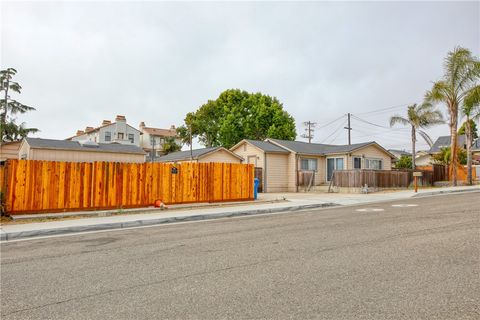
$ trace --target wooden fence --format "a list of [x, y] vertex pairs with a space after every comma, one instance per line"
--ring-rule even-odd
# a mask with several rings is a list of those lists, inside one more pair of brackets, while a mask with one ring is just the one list
[[[366, 185], [370, 188], [406, 188], [410, 186], [413, 180], [413, 170], [339, 170], [334, 172], [330, 186], [333, 187], [358, 188], [364, 187]], [[433, 172], [429, 171], [422, 171], [423, 176], [418, 178], [418, 182], [420, 186], [433, 185]]]
[[184, 163], [180, 164], [146, 163], [139, 164], [104, 162], [83, 163], [22, 160], [8, 160], [6, 170], [6, 191], [3, 187], [6, 212], [10, 214], [126, 208], [151, 206], [158, 199], [167, 204], [245, 200], [253, 200], [254, 165], [219, 163]]

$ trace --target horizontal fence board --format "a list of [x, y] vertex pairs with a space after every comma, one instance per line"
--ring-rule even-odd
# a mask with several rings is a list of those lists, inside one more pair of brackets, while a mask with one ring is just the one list
[[[208, 163], [184, 163], [175, 165], [162, 163], [144, 163], [140, 164], [105, 162], [81, 163], [26, 160], [8, 160], [7, 165], [0, 167], [0, 181], [7, 181], [0, 186], [6, 207], [6, 212], [10, 214], [72, 211], [126, 208], [152, 206], [157, 199], [166, 204], [231, 201], [236, 200], [253, 200], [254, 165], [248, 164]], [[177, 167], [177, 174], [172, 174], [172, 167]]]

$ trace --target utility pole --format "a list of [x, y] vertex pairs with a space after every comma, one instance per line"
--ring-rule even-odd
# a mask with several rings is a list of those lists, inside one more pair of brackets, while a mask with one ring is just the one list
[[315, 122], [308, 121], [303, 123], [306, 127], [305, 131], [307, 132], [301, 136], [308, 139], [308, 143], [310, 143], [314, 136], [313, 137], [314, 128], [316, 124]]
[[352, 131], [351, 125], [350, 118], [351, 120], [351, 115], [350, 113], [346, 114], [348, 115], [348, 126], [343, 128], [348, 130], [348, 145], [351, 145], [351, 129]]

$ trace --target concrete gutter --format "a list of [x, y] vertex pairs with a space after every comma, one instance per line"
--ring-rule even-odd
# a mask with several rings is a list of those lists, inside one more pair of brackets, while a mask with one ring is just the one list
[[215, 213], [208, 213], [195, 215], [167, 217], [163, 218], [149, 219], [128, 221], [75, 226], [75, 225], [57, 228], [45, 229], [36, 229], [21, 231], [6, 232], [5, 230], [0, 230], [0, 241], [6, 241], [27, 238], [50, 236], [86, 232], [128, 228], [146, 226], [193, 221], [207, 220], [223, 218], [242, 216], [256, 215], [274, 213], [299, 211], [300, 210], [323, 208], [335, 206], [339, 204], [331, 203], [320, 203], [318, 204], [312, 204], [273, 208], [238, 211]]
[[141, 208], [134, 208], [106, 210], [78, 211], [74, 211], [50, 213], [22, 214], [11, 215], [12, 220], [46, 219], [53, 218], [84, 217], [82, 218], [93, 217], [104, 217], [131, 214], [159, 213], [180, 210], [192, 210], [225, 207], [225, 208], [235, 206], [246, 206], [277, 203], [287, 201], [282, 199], [273, 199], [269, 200], [240, 201], [232, 202], [226, 202], [204, 203], [189, 204], [169, 205], [165, 206], [165, 208], [145, 207]]

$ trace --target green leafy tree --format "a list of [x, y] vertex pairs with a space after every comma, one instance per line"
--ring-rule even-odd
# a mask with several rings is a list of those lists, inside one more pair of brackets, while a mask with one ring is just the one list
[[[478, 130], [477, 126], [475, 122], [471, 117], [469, 121], [472, 135], [471, 136], [473, 140], [477, 139], [478, 137]], [[465, 121], [459, 129], [458, 131], [458, 135], [465, 135], [466, 133], [466, 129], [467, 121]]]
[[[455, 169], [458, 163], [457, 154], [457, 135], [458, 117], [459, 111], [463, 104], [466, 97], [479, 90], [478, 82], [480, 78], [480, 60], [471, 54], [470, 50], [460, 47], [456, 47], [453, 51], [449, 52], [445, 59], [444, 68], [444, 74], [442, 79], [434, 83], [431, 89], [427, 92], [425, 97], [427, 101], [434, 103], [444, 103], [447, 108], [449, 116], [449, 122], [451, 139], [452, 161], [452, 165]], [[454, 169], [452, 172], [452, 179], [453, 185], [457, 186], [457, 173]]]
[[[433, 161], [435, 164], [439, 164], [447, 166], [449, 166], [452, 162], [451, 148], [449, 147], [444, 147], [443, 149], [442, 147], [440, 152], [432, 156]], [[465, 149], [459, 148], [458, 147], [457, 154], [458, 158], [458, 162], [463, 165], [467, 164], [467, 153]], [[452, 170], [452, 172], [456, 171], [457, 170]]]
[[274, 138], [288, 140], [294, 140], [296, 136], [295, 123], [293, 117], [284, 110], [282, 104], [274, 97], [258, 93], [250, 93], [237, 89], [223, 91], [216, 100], [210, 100], [195, 112], [186, 114], [185, 125], [181, 127], [177, 131], [182, 140], [188, 143], [190, 128], [193, 137], [198, 137], [199, 141], [207, 147], [216, 146], [222, 146], [229, 148], [243, 139], [263, 140], [267, 138]]
[[34, 108], [23, 104], [18, 101], [11, 98], [10, 93], [13, 92], [20, 94], [22, 88], [18, 82], [13, 81], [13, 76], [18, 72], [12, 68], [8, 68], [0, 71], [0, 95], [3, 99], [0, 99], [0, 132], [1, 142], [6, 142], [19, 140], [27, 136], [28, 134], [38, 132], [38, 129], [34, 128], [26, 128], [24, 123], [17, 125], [15, 122], [15, 115], [24, 113], [35, 110]]
[[177, 144], [174, 137], [166, 137], [163, 146], [163, 150], [165, 153], [166, 154], [179, 151], [182, 149], [181, 145]]
[[412, 164], [412, 157], [410, 156], [402, 155], [399, 160], [395, 163], [395, 168], [400, 169], [410, 169], [413, 167]]
[[[390, 118], [390, 126], [393, 126], [398, 123], [411, 127], [412, 154], [415, 155], [416, 149], [415, 149], [417, 138], [417, 131], [431, 147], [432, 143], [431, 139], [423, 129], [425, 129], [434, 125], [440, 124], [444, 122], [441, 112], [437, 110], [429, 103], [426, 102], [420, 105], [414, 104], [407, 107], [407, 116], [405, 117], [399, 115], [395, 115]], [[415, 170], [415, 157], [411, 161], [411, 168]]]

